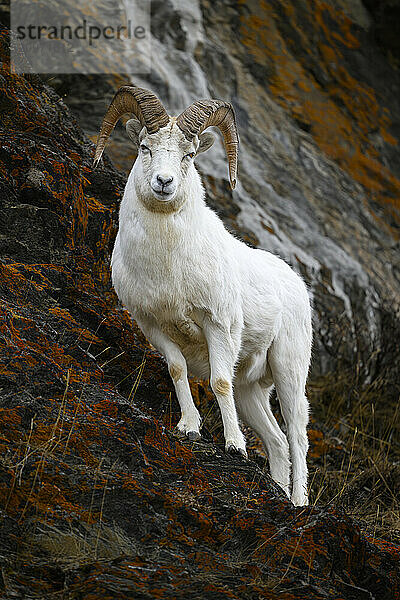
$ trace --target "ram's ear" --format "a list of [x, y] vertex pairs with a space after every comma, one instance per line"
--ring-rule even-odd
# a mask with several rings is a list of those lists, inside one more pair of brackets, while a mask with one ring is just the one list
[[130, 139], [136, 147], [139, 145], [139, 137], [140, 133], [143, 128], [142, 124], [136, 119], [132, 119], [128, 120], [125, 127], [128, 135]]
[[212, 146], [215, 140], [214, 135], [208, 132], [204, 133], [199, 136], [199, 141], [200, 141], [196, 154], [199, 154], [206, 151], [207, 150]]

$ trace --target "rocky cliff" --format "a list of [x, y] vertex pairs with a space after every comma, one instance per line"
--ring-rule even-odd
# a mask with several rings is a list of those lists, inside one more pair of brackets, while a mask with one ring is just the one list
[[[353, 470], [355, 433], [348, 449], [323, 425], [312, 424], [310, 462], [313, 483], [318, 469], [331, 460], [334, 478], [341, 482], [328, 502], [321, 504], [322, 484], [313, 507], [295, 510], [269, 478], [257, 442], [249, 433], [250, 461], [225, 455], [210, 393], [205, 383], [191, 382], [193, 393], [205, 417], [202, 442], [193, 443], [175, 438], [172, 431], [179, 415], [165, 365], [118, 304], [110, 285], [108, 263], [117, 224], [117, 211], [125, 179], [106, 158], [101, 169], [91, 171], [93, 147], [64, 102], [68, 102], [88, 134], [94, 136], [111, 92], [122, 78], [59, 78], [51, 82], [66, 100], [37, 78], [11, 75], [7, 67], [8, 31], [1, 30], [0, 252], [0, 421], [1, 591], [4, 598], [346, 598], [396, 598], [399, 594], [399, 545], [377, 538], [378, 518], [367, 527], [360, 507], [357, 523], [338, 509]], [[372, 464], [367, 479], [356, 472], [351, 500], [367, 506], [379, 489], [381, 501], [398, 493], [398, 470], [389, 464], [396, 449], [393, 397], [396, 390], [397, 314], [398, 286], [395, 267], [398, 221], [398, 156], [396, 148], [398, 129], [398, 75], [394, 51], [376, 43], [373, 16], [359, 3], [333, 2], [269, 3], [153, 3], [153, 36], [157, 67], [145, 83], [157, 92], [171, 111], [177, 111], [201, 95], [230, 98], [236, 107], [241, 135], [240, 186], [233, 194], [229, 191], [225, 159], [220, 146], [199, 161], [210, 201], [231, 227], [252, 243], [278, 252], [303, 273], [313, 294], [316, 316], [316, 349], [309, 394], [328, 404], [342, 368], [360, 374], [356, 407], [361, 408], [361, 383], [371, 381], [377, 390], [373, 406], [385, 403], [392, 424], [380, 441], [386, 462]], [[109, 150], [118, 166], [125, 171], [134, 157], [120, 128]], [[367, 450], [374, 461], [377, 430], [366, 429]], [[320, 390], [320, 373], [333, 373]], [[340, 407], [345, 413], [350, 395], [348, 389]]]

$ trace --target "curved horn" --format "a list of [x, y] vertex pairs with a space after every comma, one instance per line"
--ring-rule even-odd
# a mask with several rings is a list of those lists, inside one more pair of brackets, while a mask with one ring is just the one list
[[225, 146], [228, 159], [231, 188], [234, 189], [236, 185], [238, 146], [239, 142], [234, 111], [233, 107], [230, 103], [219, 100], [212, 99], [196, 101], [178, 116], [176, 123], [188, 140], [192, 140], [194, 136], [199, 134], [210, 126], [217, 126], [223, 134]]
[[136, 116], [143, 126], [145, 126], [150, 134], [157, 132], [160, 128], [165, 126], [169, 121], [169, 117], [161, 102], [154, 93], [146, 89], [137, 87], [133, 85], [126, 85], [119, 88], [112, 100], [103, 120], [97, 142], [94, 161], [94, 168], [98, 164], [103, 152], [108, 138], [120, 117], [126, 113], [132, 113]]

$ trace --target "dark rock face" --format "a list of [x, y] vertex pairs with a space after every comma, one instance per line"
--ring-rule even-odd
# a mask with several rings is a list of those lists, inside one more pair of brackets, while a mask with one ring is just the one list
[[[1, 299], [0, 410], [1, 591], [4, 598], [208, 598], [378, 598], [395, 598], [399, 592], [398, 547], [364, 536], [350, 519], [331, 508], [295, 509], [257, 463], [223, 454], [206, 427], [201, 443], [177, 440], [171, 432], [177, 416], [166, 367], [118, 305], [110, 285], [108, 261], [116, 227], [117, 209], [124, 181], [107, 160], [101, 170], [92, 172], [93, 145], [84, 135], [59, 96], [41, 82], [10, 75], [6, 67], [8, 33], [1, 30], [1, 60], [6, 64], [1, 76], [0, 207], [0, 295]], [[206, 176], [210, 199], [217, 205], [227, 196], [226, 183]], [[195, 399], [201, 404], [209, 393], [201, 384], [192, 383]], [[242, 191], [233, 199], [241, 211], [247, 176], [243, 168]], [[224, 203], [223, 208], [233, 227], [244, 227], [238, 219]], [[330, 286], [331, 273], [327, 269], [320, 284]], [[289, 223], [296, 221], [288, 209], [284, 220]], [[274, 229], [267, 221], [265, 232]], [[257, 144], [266, 143], [260, 134]]]
[[371, 0], [363, 0], [363, 4], [367, 7], [372, 17], [371, 30], [371, 34], [380, 47], [390, 55], [400, 61], [400, 2], [397, 0], [382, 0], [378, 3]]

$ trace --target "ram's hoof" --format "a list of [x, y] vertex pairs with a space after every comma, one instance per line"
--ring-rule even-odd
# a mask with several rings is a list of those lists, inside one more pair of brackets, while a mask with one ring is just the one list
[[231, 444], [226, 448], [226, 452], [231, 455], [236, 455], [238, 454], [244, 457], [245, 458], [247, 458], [247, 451], [241, 448], [237, 448], [235, 445]]
[[195, 442], [193, 441], [197, 441], [201, 439], [201, 434], [195, 431], [188, 431], [186, 435], [189, 440]]
[[199, 432], [193, 431], [186, 432], [182, 431], [177, 427], [175, 427], [174, 431], [173, 429], [173, 434], [177, 437], [181, 439], [185, 439], [186, 438], [192, 442], [197, 441], [201, 439], [201, 436]]

